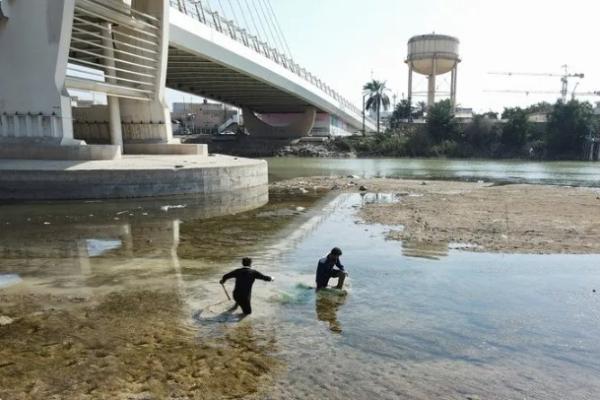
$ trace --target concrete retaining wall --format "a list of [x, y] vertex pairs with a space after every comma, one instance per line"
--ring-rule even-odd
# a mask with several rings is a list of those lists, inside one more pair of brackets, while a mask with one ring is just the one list
[[145, 144], [139, 143], [141, 144], [124, 144], [124, 152], [127, 154], [156, 154], [169, 155], [167, 154], [176, 155], [197, 155], [203, 157], [208, 157], [208, 146], [204, 144]]
[[0, 146], [0, 159], [17, 159], [40, 160], [113, 160], [121, 158], [121, 147], [112, 145], [91, 145], [69, 146], [39, 146], [35, 145], [25, 146], [21, 144], [16, 145], [12, 144], [8, 145], [4, 144]]
[[201, 194], [222, 193], [253, 188], [261, 188], [268, 192], [268, 168], [265, 160], [247, 160], [240, 162], [233, 158], [223, 157], [224, 161], [220, 161], [216, 166], [151, 169], [78, 169], [74, 168], [68, 169], [61, 163], [55, 169], [39, 168], [11, 168], [6, 160], [2, 166], [0, 176], [0, 200], [38, 200], [126, 198], [183, 195], [196, 193]]

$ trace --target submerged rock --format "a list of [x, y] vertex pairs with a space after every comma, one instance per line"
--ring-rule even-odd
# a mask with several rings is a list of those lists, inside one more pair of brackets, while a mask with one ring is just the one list
[[3, 326], [12, 324], [14, 321], [15, 320], [7, 316], [0, 316], [0, 326]]

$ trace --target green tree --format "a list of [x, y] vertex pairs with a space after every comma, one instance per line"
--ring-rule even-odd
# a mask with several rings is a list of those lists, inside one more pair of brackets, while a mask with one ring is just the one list
[[464, 144], [472, 150], [472, 155], [483, 157], [487, 157], [492, 156], [498, 145], [498, 125], [496, 121], [488, 116], [489, 113], [475, 115], [472, 121], [464, 129]]
[[482, 115], [482, 116], [488, 119], [495, 120], [499, 119], [498, 118], [498, 114], [497, 112], [489, 111], [483, 114]]
[[390, 129], [397, 129], [402, 121], [410, 118], [412, 113], [411, 105], [407, 99], [402, 99], [396, 106], [394, 110], [390, 119]]
[[551, 103], [543, 101], [532, 105], [526, 108], [526, 110], [528, 114], [537, 113], [551, 113], [553, 109], [553, 105]]
[[458, 126], [454, 118], [454, 108], [450, 100], [446, 99], [438, 102], [431, 106], [427, 113], [426, 124], [427, 122], [427, 131], [432, 140], [436, 143], [439, 143], [445, 140], [456, 140], [459, 134]]
[[513, 108], [506, 108], [502, 114], [502, 118], [506, 120], [506, 121], [502, 129], [501, 142], [504, 148], [504, 154], [508, 153], [511, 155], [522, 149], [528, 137], [531, 127], [531, 125], [528, 119], [528, 111], [519, 107], [515, 107]]
[[380, 133], [380, 113], [381, 109], [386, 110], [390, 107], [390, 101], [388, 95], [385, 93], [390, 90], [386, 88], [386, 81], [381, 81], [373, 80], [366, 83], [363, 87], [363, 93], [368, 96], [366, 103], [366, 109], [376, 112], [377, 118], [377, 133]]
[[551, 158], [579, 158], [585, 139], [595, 128], [595, 123], [592, 104], [585, 102], [580, 102], [576, 100], [572, 100], [566, 103], [559, 101], [554, 105], [549, 117], [546, 142], [549, 154]]

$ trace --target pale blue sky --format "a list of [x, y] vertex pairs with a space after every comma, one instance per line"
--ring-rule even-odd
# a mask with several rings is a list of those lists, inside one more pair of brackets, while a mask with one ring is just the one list
[[[489, 71], [546, 72], [560, 73], [562, 64], [568, 64], [573, 72], [581, 72], [587, 74], [576, 91], [600, 90], [600, 30], [597, 25], [600, 14], [600, 2], [592, 0], [514, 0], [492, 1], [460, 0], [420, 0], [416, 1], [384, 0], [271, 0], [296, 61], [320, 77], [326, 82], [359, 105], [362, 84], [371, 78], [371, 70], [374, 78], [387, 81], [392, 93], [401, 98], [407, 87], [406, 42], [413, 35], [435, 32], [456, 36], [461, 40], [460, 50], [463, 61], [459, 67], [458, 86], [458, 102], [464, 106], [472, 107], [479, 111], [501, 110], [504, 105], [525, 105], [543, 100], [554, 101], [553, 95], [524, 95], [485, 93], [484, 89], [560, 90], [560, 78], [504, 77], [487, 75]], [[426, 83], [424, 78], [416, 78], [414, 90], [424, 90]], [[450, 81], [448, 75], [438, 79], [442, 87]], [[221, 0], [227, 12], [228, 1], [235, 3], [245, 0]], [[170, 101], [182, 97], [169, 95]], [[592, 97], [588, 100], [600, 101], [600, 97]], [[211, 0], [215, 7], [219, 7], [217, 0]]]

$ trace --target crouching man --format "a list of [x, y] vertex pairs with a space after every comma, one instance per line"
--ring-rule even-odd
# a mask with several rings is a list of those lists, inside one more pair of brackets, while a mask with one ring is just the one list
[[319, 260], [316, 272], [316, 289], [319, 290], [327, 287], [330, 278], [338, 278], [337, 289], [342, 289], [346, 276], [348, 275], [340, 261], [340, 257], [342, 254], [342, 250], [335, 246], [327, 256]]

